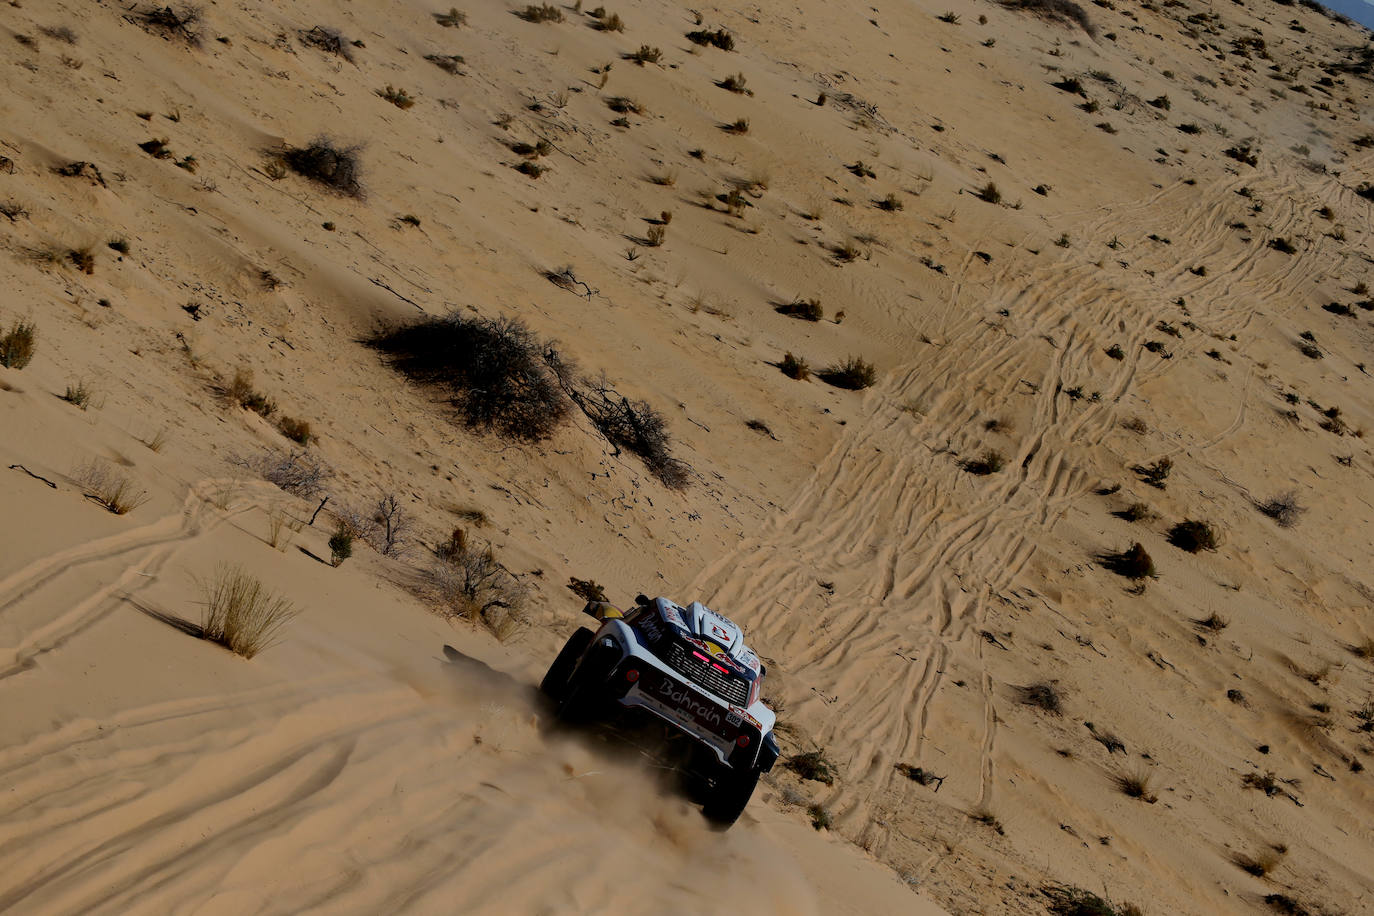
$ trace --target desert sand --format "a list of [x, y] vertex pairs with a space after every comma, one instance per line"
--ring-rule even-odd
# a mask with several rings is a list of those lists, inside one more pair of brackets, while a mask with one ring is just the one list
[[[0, 342], [20, 324], [36, 329], [31, 361], [0, 372], [0, 911], [19, 913], [1047, 913], [1069, 888], [1100, 897], [1109, 912], [1349, 914], [1374, 911], [1374, 577], [1372, 321], [1374, 166], [1369, 32], [1306, 5], [1097, 2], [1068, 17], [981, 1], [690, 7], [645, 0], [535, 23], [517, 6], [386, 2], [211, 3], [180, 29], [155, 4], [14, 0], [0, 5]], [[706, 602], [737, 620], [766, 662], [785, 757], [818, 751], [836, 774], [828, 785], [780, 764], [730, 832], [712, 831], [653, 753], [595, 730], [556, 729], [535, 685], [581, 617], [569, 577], [595, 581], [622, 603], [638, 592]], [[465, 426], [442, 391], [410, 381], [366, 341], [380, 329], [452, 313], [518, 319], [581, 367], [662, 414], [687, 480], [671, 488], [579, 413], [537, 443]], [[207, 584], [237, 565], [300, 612], [251, 660], [198, 636]], [[476, 615], [434, 599], [434, 554], [456, 528], [504, 568], [523, 600]], [[360, 164], [361, 193], [351, 197], [299, 173], [285, 154], [320, 137]], [[376, 532], [332, 566], [330, 535], [390, 495], [410, 524], [387, 552]], [[263, 460], [299, 454], [333, 473], [293, 494], [262, 478]], [[854, 356], [874, 365], [873, 385], [856, 391], [827, 384], [819, 370]], [[103, 482], [127, 481], [122, 515], [101, 504]], [[734, 49], [692, 43], [687, 33], [720, 28]], [[310, 424], [306, 446], [284, 437], [283, 416]], [[810, 362], [809, 379], [779, 371], [786, 353]], [[814, 323], [777, 310], [815, 299]]]

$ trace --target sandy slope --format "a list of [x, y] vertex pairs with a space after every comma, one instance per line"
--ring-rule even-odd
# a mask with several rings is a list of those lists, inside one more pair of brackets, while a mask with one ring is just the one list
[[[1369, 36], [1299, 6], [1088, 8], [1098, 35], [971, 1], [947, 6], [702, 8], [704, 26], [731, 28], [738, 50], [694, 49], [688, 10], [651, 0], [619, 8], [626, 32], [605, 34], [569, 7], [562, 24], [526, 24], [500, 4], [469, 7], [463, 28], [442, 28], [424, 3], [212, 4], [198, 49], [145, 30], [117, 4], [26, 1], [0, 18], [0, 200], [23, 208], [0, 222], [0, 333], [21, 316], [40, 326], [33, 365], [0, 371], [0, 467], [0, 484], [0, 911], [479, 912], [672, 911], [1039, 913], [1045, 883], [1067, 882], [1156, 913], [1258, 912], [1279, 893], [1318, 913], [1361, 912], [1374, 892], [1374, 821], [1365, 767], [1371, 664], [1347, 649], [1374, 635], [1368, 381], [1371, 204], [1354, 190], [1371, 177], [1369, 79], [1332, 68]], [[730, 834], [712, 833], [655, 763], [622, 739], [553, 732], [532, 687], [577, 619], [567, 576], [593, 577], [619, 596], [645, 591], [705, 599], [740, 620], [766, 658], [789, 752], [822, 748], [840, 772], [830, 788], [780, 770]], [[665, 411], [694, 484], [673, 493], [578, 424], [539, 446], [513, 446], [456, 427], [432, 395], [406, 385], [358, 341], [378, 323], [456, 308], [519, 316], [587, 367]], [[288, 414], [312, 422], [334, 511], [395, 492], [418, 522], [410, 556], [326, 566], [329, 512], [282, 551], [266, 545], [273, 511], [306, 520], [315, 507], [256, 480], [234, 459], [287, 445], [271, 424], [216, 394], [239, 367]], [[529, 606], [500, 634], [436, 616], [409, 594], [428, 548], [460, 523], [531, 586]], [[198, 615], [199, 585], [225, 560], [245, 565], [304, 609], [282, 644], [246, 663], [169, 625]], [[267, 168], [272, 149], [326, 132], [361, 147], [366, 197], [351, 201]], [[784, 377], [773, 364], [788, 350], [821, 365], [858, 353], [878, 364], [879, 384], [861, 395]], [[118, 518], [83, 498], [78, 469], [90, 461], [132, 477], [149, 502]], [[1093, 558], [1140, 540], [1159, 574], [1135, 595]], [[1165, 540], [1184, 517], [1213, 523], [1221, 548], [1189, 555]], [[1291, 489], [1307, 509], [1296, 527], [1279, 528], [1254, 505]], [[511, 142], [554, 143], [538, 181], [517, 174]], [[793, 297], [819, 298], [831, 319], [811, 325], [773, 312]], [[301, 40], [316, 24], [342, 30], [351, 63]], [[1062, 715], [1020, 703], [1018, 686], [1052, 684]], [[1148, 487], [1129, 468], [1171, 458], [1167, 490]], [[595, 293], [585, 298], [544, 278], [569, 264]], [[55, 397], [80, 379], [98, 392], [85, 412]], [[742, 218], [716, 202], [732, 181], [749, 188]], [[1148, 777], [1152, 804], [1117, 791], [1119, 775]], [[984, 477], [961, 466], [992, 448], [1005, 465]], [[673, 212], [662, 249], [641, 241], [662, 210]], [[815, 802], [834, 815], [831, 831], [813, 831], [803, 806]], [[606, 103], [619, 95], [641, 105], [624, 129]], [[1267, 879], [1236, 866], [1281, 847]], [[664, 61], [641, 68], [620, 57], [647, 43]], [[1134, 524], [1109, 514], [1137, 501], [1154, 514]], [[418, 100], [403, 111], [378, 96], [391, 84]], [[945, 777], [924, 787], [902, 775], [899, 762]], [[88, 245], [96, 259], [87, 275], [64, 257]], [[740, 71], [752, 96], [712, 85]], [[423, 55], [462, 54], [458, 76]], [[1272, 798], [1241, 782], [1272, 772]], [[76, 159], [95, 164], [73, 178], [52, 171]], [[1224, 155], [1250, 139], [1255, 166]], [[171, 160], [138, 149], [165, 137]], [[974, 196], [993, 180], [1003, 204]], [[1306, 330], [1324, 358], [1301, 355]], [[1049, 84], [1075, 75], [1081, 95]], [[718, 129], [745, 116], [747, 135]]]

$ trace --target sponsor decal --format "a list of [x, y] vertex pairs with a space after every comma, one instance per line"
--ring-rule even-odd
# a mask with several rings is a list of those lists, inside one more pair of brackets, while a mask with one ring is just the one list
[[667, 702], [688, 713], [699, 723], [715, 728], [720, 728], [722, 718], [720, 709], [709, 702], [699, 699], [691, 690], [668, 679], [662, 679], [655, 690], [654, 696], [661, 701]]

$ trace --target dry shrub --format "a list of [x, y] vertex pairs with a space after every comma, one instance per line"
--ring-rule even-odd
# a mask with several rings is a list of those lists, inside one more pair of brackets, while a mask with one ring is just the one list
[[713, 46], [722, 50], [729, 51], [734, 51], [734, 42], [731, 33], [724, 29], [715, 30], [699, 30], [687, 33], [686, 37], [694, 44], [701, 46]]
[[994, 182], [989, 181], [986, 185], [974, 192], [974, 195], [983, 201], [994, 204], [1000, 204], [1002, 201], [1002, 196], [1000, 191]]
[[1041, 888], [1041, 894], [1047, 898], [1047, 909], [1054, 916], [1141, 916], [1141, 910], [1130, 904], [1115, 904], [1110, 901], [1083, 889], [1064, 885], [1046, 885]]
[[1255, 856], [1237, 852], [1231, 856], [1232, 863], [1242, 870], [1256, 877], [1264, 878], [1275, 870], [1282, 861], [1282, 854], [1273, 849], [1267, 849]]
[[780, 304], [774, 307], [775, 311], [780, 314], [812, 322], [820, 321], [824, 316], [824, 311], [818, 299], [805, 300], [799, 299], [793, 302]]
[[535, 5], [531, 4], [514, 14], [519, 18], [532, 23], [555, 22], [562, 22], [564, 18], [562, 11], [558, 8], [549, 4]]
[[147, 28], [161, 30], [168, 38], [178, 38], [192, 46], [198, 46], [201, 38], [200, 31], [202, 12], [198, 6], [187, 4], [180, 4], [175, 7], [170, 5], [145, 9], [138, 13], [139, 21]]
[[1140, 543], [1136, 542], [1124, 551], [1117, 553], [1105, 553], [1098, 556], [1099, 563], [1105, 568], [1123, 577], [1136, 581], [1155, 576], [1156, 572], [1152, 559]]
[[388, 357], [393, 367], [414, 381], [442, 389], [470, 427], [493, 431], [510, 438], [537, 441], [548, 437], [568, 415], [568, 403], [558, 373], [567, 370], [554, 344], [543, 340], [516, 318], [482, 319], [455, 312], [444, 318], [432, 317], [376, 334], [369, 343]]
[[455, 529], [447, 542], [436, 548], [434, 561], [427, 572], [431, 594], [448, 614], [482, 622], [502, 641], [512, 635], [523, 623], [522, 611], [527, 590], [495, 557], [489, 544], [479, 548], [469, 543], [463, 529]]
[[861, 390], [872, 386], [876, 380], [876, 370], [874, 366], [860, 357], [849, 357], [844, 362], [835, 364], [819, 371], [818, 376], [821, 380], [833, 386], [850, 390]]
[[1132, 523], [1150, 518], [1153, 514], [1148, 505], [1140, 502], [1136, 502], [1131, 504], [1120, 510], [1111, 513], [1116, 517]]
[[1083, 7], [1071, 0], [1004, 0], [1004, 5], [1011, 9], [1027, 11], [1054, 21], [1071, 21], [1079, 25], [1091, 37], [1096, 37], [1096, 29]]
[[281, 157], [290, 169], [343, 195], [358, 198], [363, 196], [363, 189], [360, 181], [361, 169], [358, 147], [341, 147], [328, 137], [319, 137], [306, 147], [288, 148]]
[[641, 45], [637, 51], [630, 54], [624, 55], [624, 59], [630, 60], [634, 61], [637, 65], [642, 66], [647, 63], [659, 63], [662, 56], [661, 48], [645, 45]]
[[399, 108], [403, 110], [407, 110], [414, 106], [415, 101], [404, 88], [397, 88], [388, 84], [384, 90], [378, 90], [377, 95]]
[[310, 422], [282, 415], [278, 423], [278, 428], [285, 437], [303, 446], [308, 445], [313, 439]]
[[603, 602], [608, 601], [604, 588], [593, 580], [584, 580], [574, 577], [570, 577], [567, 588], [579, 597], [588, 602]]
[[394, 494], [383, 494], [373, 508], [370, 519], [371, 523], [371, 535], [367, 539], [368, 543], [383, 556], [392, 557], [401, 555], [406, 551], [412, 526], [410, 515]]
[[253, 471], [263, 478], [286, 492], [303, 497], [313, 496], [321, 490], [325, 481], [333, 476], [333, 472], [319, 459], [305, 452], [285, 452], [270, 450], [254, 457], [236, 457], [233, 463]]
[[205, 608], [202, 625], [202, 637], [215, 642], [249, 660], [274, 643], [282, 627], [300, 611], [288, 600], [267, 590], [260, 581], [238, 566], [221, 565], [217, 570], [214, 579], [205, 587]]
[[300, 39], [303, 43], [323, 51], [343, 58], [352, 63], [353, 58], [349, 43], [343, 36], [339, 30], [321, 26], [316, 26], [309, 30], [304, 30], [299, 33]]
[[1166, 456], [1149, 465], [1135, 465], [1131, 469], [1139, 478], [1144, 483], [1161, 490], [1166, 489], [1166, 481], [1172, 469], [1172, 460]]
[[824, 750], [820, 749], [791, 756], [784, 761], [784, 766], [794, 771], [803, 779], [820, 782], [826, 785], [832, 785], [837, 775], [836, 767], [825, 757]]
[[1117, 773], [1113, 778], [1113, 782], [1121, 792], [1129, 797], [1136, 798], [1151, 804], [1157, 802], [1157, 797], [1150, 792], [1151, 774], [1143, 770]]
[[446, 13], [433, 14], [436, 21], [441, 27], [457, 28], [466, 24], [466, 14], [456, 8], [452, 8]]
[[810, 369], [806, 360], [796, 356], [789, 351], [778, 365], [782, 372], [789, 377], [798, 380], [807, 380], [810, 376]]
[[23, 369], [30, 363], [35, 349], [36, 327], [31, 322], [16, 321], [4, 335], [0, 337], [0, 364], [7, 368]]
[[76, 470], [73, 476], [81, 484], [86, 496], [116, 515], [123, 515], [137, 508], [147, 501], [149, 495], [123, 474], [104, 464], [93, 461]]
[[1275, 521], [1280, 527], [1289, 528], [1295, 526], [1305, 509], [1300, 503], [1295, 490], [1289, 490], [1270, 499], [1256, 504], [1258, 510]]
[[461, 75], [461, 65], [465, 63], [464, 58], [460, 55], [455, 55], [427, 54], [424, 59], [434, 64], [444, 71], [453, 75]]
[[671, 456], [671, 438], [664, 417], [646, 401], [633, 401], [617, 392], [603, 376], [594, 381], [587, 380], [567, 388], [570, 397], [597, 429], [613, 446], [622, 447], [640, 457], [649, 471], [670, 489], [684, 489], [689, 481], [689, 465]]
[[985, 476], [1001, 471], [1005, 465], [1005, 456], [998, 449], [988, 449], [980, 457], [962, 460], [959, 465], [962, 470], [977, 476]]
[[1060, 695], [1054, 685], [1046, 682], [1016, 687], [1015, 692], [1018, 702], [1038, 708], [1053, 715], [1062, 715], [1062, 703]]
[[1191, 553], [1196, 553], [1202, 550], [1215, 551], [1218, 545], [1218, 540], [1215, 531], [1209, 523], [1193, 520], [1184, 520], [1171, 528], [1167, 536], [1170, 544]]

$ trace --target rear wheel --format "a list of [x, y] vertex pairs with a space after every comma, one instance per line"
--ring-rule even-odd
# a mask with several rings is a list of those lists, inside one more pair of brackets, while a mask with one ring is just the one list
[[561, 701], [568, 691], [569, 681], [578, 661], [594, 637], [594, 632], [590, 629], [583, 627], [577, 630], [567, 641], [547, 672], [540, 685], [540, 691], [556, 702]]
[[558, 717], [565, 722], [584, 722], [593, 719], [601, 712], [606, 700], [605, 686], [611, 670], [620, 657], [620, 652], [615, 646], [603, 644], [591, 646], [585, 653], [580, 663], [571, 674], [558, 708]]
[[709, 797], [703, 807], [703, 814], [710, 820], [723, 827], [727, 827], [735, 823], [746, 807], [756, 786], [760, 773], [755, 768], [741, 769], [721, 767], [714, 780], [714, 785], [710, 790]]

